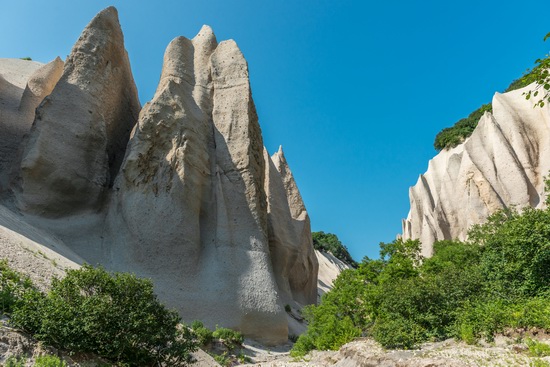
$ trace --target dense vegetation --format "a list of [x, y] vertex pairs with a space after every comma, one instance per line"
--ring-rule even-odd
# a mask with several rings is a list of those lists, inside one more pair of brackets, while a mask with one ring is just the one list
[[198, 347], [196, 338], [193, 332], [181, 324], [181, 320], [177, 313], [166, 309], [156, 298], [151, 280], [141, 279], [126, 273], [109, 273], [102, 269], [85, 266], [78, 270], [68, 270], [66, 277], [61, 280], [54, 280], [50, 291], [46, 294], [39, 292], [28, 279], [21, 276], [8, 268], [5, 262], [0, 262], [0, 296], [3, 313], [10, 314], [10, 325], [28, 332], [48, 345], [72, 352], [94, 353], [111, 361], [129, 366], [150, 366], [164, 364], [174, 366], [190, 361], [190, 353]]
[[354, 268], [358, 265], [356, 261], [352, 258], [346, 246], [341, 243], [341, 242], [335, 234], [321, 232], [312, 232], [313, 246], [316, 250], [330, 253], [340, 260]]
[[521, 213], [512, 210], [499, 212], [489, 218], [488, 223], [472, 228], [468, 242], [441, 241], [434, 244], [434, 257], [421, 258], [419, 241], [396, 241], [381, 245], [380, 258], [375, 260], [365, 258], [355, 270], [345, 270], [335, 282], [334, 288], [324, 296], [319, 306], [309, 306], [304, 313], [310, 324], [306, 333], [299, 338], [292, 351], [293, 356], [300, 356], [312, 349], [335, 349], [361, 335], [371, 336], [387, 348], [411, 348], [419, 343], [453, 337], [473, 343], [482, 338], [491, 340], [495, 334], [509, 328], [536, 328], [550, 331], [550, 211], [527, 208]]
[[[477, 125], [479, 120], [486, 111], [492, 112], [492, 104], [488, 103], [483, 105], [472, 113], [467, 117], [460, 120], [451, 127], [445, 128], [437, 134], [434, 143], [434, 148], [439, 151], [444, 149], [448, 149], [458, 145], [471, 135]], [[520, 78], [512, 82], [504, 92], [508, 92], [522, 88], [534, 82], [538, 83], [536, 88], [525, 93], [526, 99], [535, 98], [539, 97], [541, 89], [545, 94], [535, 103], [542, 108], [546, 102], [550, 101], [550, 77], [549, 73], [550, 63], [550, 58], [545, 58], [536, 60], [536, 66], [530, 71]], [[550, 38], [549, 32], [543, 40]]]

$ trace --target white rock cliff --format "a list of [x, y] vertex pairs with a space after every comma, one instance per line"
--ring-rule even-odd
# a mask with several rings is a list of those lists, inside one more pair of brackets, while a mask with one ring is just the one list
[[[40, 84], [30, 79], [25, 90], [19, 84], [14, 105], [21, 106], [34, 121], [21, 135], [29, 135], [19, 143], [24, 147], [21, 159], [11, 159], [6, 165], [21, 162], [11, 186], [0, 180], [1, 189], [12, 193], [1, 203], [21, 214], [20, 219], [63, 243], [83, 261], [152, 278], [160, 298], [171, 307], [176, 308], [187, 322], [200, 318], [208, 327], [225, 326], [240, 330], [246, 335], [269, 345], [287, 341], [289, 330], [285, 304], [298, 308], [316, 302], [318, 262], [312, 246], [309, 217], [282, 150], [270, 158], [265, 150], [250, 87], [247, 62], [233, 40], [218, 43], [212, 30], [205, 25], [193, 40], [182, 37], [175, 38], [167, 48], [158, 88], [152, 100], [141, 109], [126, 52], [116, 9], [111, 7], [100, 12], [84, 30], [59, 74], [60, 59], [39, 69], [44, 81]], [[14, 156], [19, 148], [8, 145], [3, 134], [0, 138], [0, 147]], [[13, 118], [2, 113], [0, 129], [10, 128]], [[35, 115], [27, 111], [39, 104]], [[5, 91], [1, 78], [0, 92]]]
[[535, 87], [531, 85], [521, 89], [502, 94], [496, 93], [492, 100], [493, 113], [486, 112], [471, 136], [465, 142], [454, 148], [442, 151], [429, 162], [428, 171], [420, 176], [416, 185], [410, 188], [410, 211], [407, 218], [403, 222], [403, 239], [419, 239], [422, 243], [422, 251], [425, 256], [430, 256], [433, 250], [432, 246], [435, 241], [446, 239], [466, 239], [468, 230], [474, 225], [482, 223], [496, 210], [514, 207], [518, 209], [528, 206], [539, 208], [543, 206], [545, 201], [544, 186], [544, 177], [549, 175], [550, 167], [550, 111], [548, 106], [534, 108], [534, 102], [526, 100], [523, 92]]

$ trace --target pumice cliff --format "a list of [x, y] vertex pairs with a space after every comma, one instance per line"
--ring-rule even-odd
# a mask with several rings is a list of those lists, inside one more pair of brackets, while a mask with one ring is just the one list
[[[2, 203], [20, 213], [21, 219], [51, 234], [85, 261], [119, 271], [129, 271], [153, 279], [159, 297], [170, 307], [177, 309], [186, 321], [201, 320], [209, 327], [224, 326], [240, 330], [247, 336], [268, 344], [287, 342], [289, 330], [285, 304], [297, 308], [316, 302], [318, 262], [312, 246], [309, 216], [281, 148], [272, 158], [265, 149], [250, 86], [247, 62], [234, 40], [218, 42], [211, 28], [205, 25], [194, 38], [177, 37], [167, 47], [159, 83], [153, 99], [140, 108], [116, 9], [111, 7], [100, 12], [85, 29], [73, 49], [49, 94], [29, 84], [19, 105], [39, 104], [22, 144], [19, 165], [9, 190], [13, 194]], [[7, 125], [0, 119], [0, 129]]]
[[533, 108], [534, 103], [525, 99], [523, 92], [535, 88], [532, 86], [502, 94], [496, 93], [492, 100], [493, 113], [486, 112], [480, 120], [472, 135], [462, 144], [454, 148], [442, 151], [428, 163], [428, 171], [420, 176], [416, 185], [410, 188], [409, 192], [411, 209], [406, 220], [403, 221], [403, 238], [421, 239], [423, 254], [429, 257], [432, 253], [432, 246], [435, 241], [446, 239], [465, 239], [472, 225], [483, 223], [489, 215], [500, 209], [515, 207], [519, 209], [526, 206], [541, 208], [544, 204], [544, 177], [548, 175], [550, 168], [550, 111], [547, 106]]

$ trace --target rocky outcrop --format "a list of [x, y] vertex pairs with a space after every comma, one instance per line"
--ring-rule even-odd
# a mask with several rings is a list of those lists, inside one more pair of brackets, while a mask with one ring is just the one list
[[500, 209], [515, 207], [519, 209], [526, 206], [541, 208], [545, 203], [544, 178], [550, 172], [550, 111], [547, 106], [543, 108], [534, 108], [534, 103], [525, 99], [523, 91], [535, 88], [532, 84], [526, 88], [502, 94], [497, 93], [493, 99], [493, 113], [485, 113], [472, 135], [461, 145], [441, 152], [429, 162], [428, 171], [420, 176], [416, 185], [409, 190], [411, 207], [408, 217], [403, 222], [403, 238], [420, 239], [424, 256], [432, 255], [432, 245], [436, 240], [451, 239], [464, 240], [472, 225], [484, 222], [489, 215]]
[[[68, 58], [61, 78], [51, 93], [38, 108], [22, 160], [19, 187], [17, 198], [19, 207], [23, 210], [44, 216], [62, 216], [86, 210], [98, 210], [107, 189], [111, 185], [120, 166], [131, 130], [136, 121], [140, 106], [126, 51], [116, 9], [112, 7], [101, 11], [84, 30]], [[23, 103], [32, 98], [32, 84]]]
[[348, 269], [351, 269], [351, 267], [330, 253], [325, 252], [316, 250], [315, 251], [319, 266], [318, 275], [317, 296], [318, 302], [320, 301], [322, 296], [327, 292], [333, 288], [333, 284], [341, 272]]
[[317, 258], [314, 253], [311, 234], [309, 217], [291, 171], [288, 165], [281, 146], [278, 152], [271, 157], [264, 150], [264, 158], [266, 166], [266, 189], [268, 209], [268, 224], [269, 242], [277, 281], [283, 302], [288, 305], [295, 301], [302, 305], [316, 303], [317, 297], [317, 276], [312, 277], [311, 274], [318, 274], [319, 266]]
[[[35, 110], [43, 100], [47, 96], [51, 93], [62, 75], [64, 66], [64, 62], [58, 57], [56, 59], [41, 67], [30, 76], [23, 93], [19, 107], [19, 111], [26, 114], [27, 120], [31, 122], [34, 120], [34, 116]], [[29, 123], [28, 129], [30, 129], [30, 125]]]
[[12, 172], [18, 171], [21, 152], [20, 148], [24, 137], [30, 130], [34, 118], [35, 110], [44, 98], [50, 94], [61, 75], [63, 68], [63, 62], [58, 58], [45, 65], [32, 61], [16, 59], [0, 59], [0, 138], [0, 187], [0, 192], [6, 191]]
[[[115, 8], [108, 8], [97, 15], [82, 33], [66, 63], [61, 78], [56, 84], [48, 82], [58, 69], [59, 59], [40, 69], [30, 81], [17, 106], [24, 110], [40, 102], [22, 157], [19, 177], [13, 188], [17, 206], [26, 221], [43, 234], [33, 240], [56, 238], [77, 255], [79, 263], [101, 264], [111, 270], [132, 272], [152, 279], [160, 298], [170, 307], [177, 309], [186, 321], [199, 319], [212, 329], [217, 325], [240, 330], [247, 336], [267, 344], [286, 343], [289, 333], [289, 321], [283, 306], [290, 303], [294, 310], [316, 302], [318, 264], [312, 246], [309, 218], [294, 179], [281, 150], [271, 158], [264, 150], [260, 126], [252, 97], [246, 60], [234, 40], [218, 43], [212, 30], [205, 25], [193, 40], [182, 37], [175, 38], [167, 48], [158, 88], [152, 100], [140, 108]], [[48, 87], [54, 88], [46, 98]]]

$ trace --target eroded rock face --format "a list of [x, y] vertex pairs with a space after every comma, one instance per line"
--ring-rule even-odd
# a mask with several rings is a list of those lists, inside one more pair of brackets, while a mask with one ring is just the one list
[[[62, 76], [52, 92], [38, 108], [22, 160], [18, 196], [18, 205], [22, 210], [45, 216], [61, 216], [81, 211], [98, 209], [106, 190], [112, 182], [122, 161], [127, 141], [140, 109], [140, 105], [123, 42], [123, 37], [116, 10], [112, 7], [101, 11], [83, 31], [66, 62]], [[34, 98], [28, 93], [28, 99]]]
[[519, 209], [526, 206], [541, 208], [544, 204], [544, 178], [550, 170], [550, 113], [548, 107], [540, 108], [533, 108], [533, 101], [526, 101], [522, 93], [534, 85], [504, 94], [497, 93], [493, 99], [493, 114], [487, 113], [481, 118], [477, 127], [471, 136], [462, 144], [452, 149], [442, 151], [430, 161], [427, 172], [419, 177], [417, 184], [411, 188], [409, 192], [411, 207], [408, 217], [403, 222], [403, 238], [421, 239], [423, 255], [431, 256], [433, 243], [438, 240], [449, 239], [465, 239], [472, 225], [484, 222], [489, 215], [500, 209], [515, 207]]
[[[115, 8], [108, 8], [97, 15], [85, 29], [68, 59], [60, 80], [40, 105], [24, 151], [19, 178], [15, 191], [19, 208], [33, 225], [56, 236], [84, 261], [118, 271], [129, 271], [152, 279], [161, 300], [178, 311], [186, 321], [201, 320], [209, 327], [222, 326], [240, 330], [247, 336], [267, 344], [286, 343], [289, 330], [284, 304], [292, 304], [294, 309], [315, 302], [318, 264], [312, 246], [309, 218], [293, 177], [281, 150], [271, 158], [264, 150], [260, 126], [252, 98], [247, 63], [234, 40], [218, 43], [212, 30], [205, 25], [193, 40], [179, 36], [170, 43], [165, 53], [162, 73], [156, 93], [138, 115], [139, 105]], [[24, 109], [45, 95], [44, 88], [33, 82], [28, 87], [20, 104]], [[51, 65], [46, 70], [58, 70]]]
[[284, 303], [290, 305], [293, 301], [303, 305], [317, 303], [317, 276], [319, 268], [319, 264], [313, 248], [309, 217], [302, 199], [281, 147], [271, 158], [264, 150], [264, 158], [266, 162], [266, 188], [268, 207], [268, 224], [269, 242], [277, 281]]
[[50, 94], [61, 75], [63, 68], [63, 62], [58, 58], [45, 65], [33, 61], [14, 59], [0, 59], [0, 184], [0, 192], [6, 191], [8, 184], [13, 173], [19, 171], [21, 148], [24, 136], [30, 131], [35, 114], [35, 110], [45, 97]]

